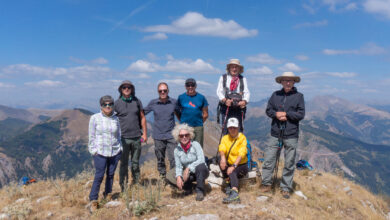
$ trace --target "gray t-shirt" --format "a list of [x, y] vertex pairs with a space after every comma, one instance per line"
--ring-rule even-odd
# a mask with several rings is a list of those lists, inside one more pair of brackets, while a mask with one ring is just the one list
[[121, 130], [122, 138], [133, 138], [140, 137], [142, 134], [140, 122], [140, 111], [143, 111], [143, 108], [142, 103], [138, 98], [134, 97], [133, 98], [130, 102], [124, 101], [120, 98], [115, 101], [114, 106], [114, 111], [116, 112], [116, 116], [119, 118]]

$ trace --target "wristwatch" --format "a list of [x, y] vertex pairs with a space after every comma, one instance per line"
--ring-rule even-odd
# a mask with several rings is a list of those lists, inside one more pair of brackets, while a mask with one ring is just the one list
[[234, 166], [232, 167], [237, 168], [237, 165], [235, 164], [232, 165]]

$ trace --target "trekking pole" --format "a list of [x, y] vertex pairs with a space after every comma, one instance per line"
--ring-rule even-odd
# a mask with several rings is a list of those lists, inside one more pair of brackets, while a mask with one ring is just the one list
[[229, 107], [228, 105], [226, 110], [224, 119], [221, 131], [221, 134], [219, 140], [219, 144], [220, 144], [225, 128], [227, 120], [227, 118], [229, 111], [230, 105]]
[[278, 175], [278, 169], [280, 156], [282, 147], [283, 147], [283, 138], [285, 127], [285, 122], [281, 122], [283, 123], [280, 126], [280, 131], [278, 139], [278, 146], [276, 158], [276, 163], [274, 168], [274, 172], [272, 184], [273, 194], [275, 193], [276, 182]]

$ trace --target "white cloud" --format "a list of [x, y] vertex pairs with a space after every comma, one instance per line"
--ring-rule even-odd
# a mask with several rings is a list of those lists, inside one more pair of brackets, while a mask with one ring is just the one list
[[266, 53], [261, 53], [256, 55], [247, 57], [247, 61], [249, 62], [253, 62], [257, 63], [273, 65], [271, 64], [280, 64], [281, 62], [281, 61], [273, 57]]
[[353, 72], [327, 72], [326, 74], [330, 76], [332, 76], [340, 78], [348, 78], [355, 77], [357, 74]]
[[141, 60], [137, 60], [137, 61], [131, 64], [127, 69], [127, 71], [132, 72], [156, 72], [160, 69], [161, 69], [160, 65], [147, 61]]
[[81, 77], [85, 77], [87, 78], [92, 76], [96, 77], [97, 76], [105, 76], [112, 71], [109, 67], [96, 66], [92, 66], [86, 65], [67, 68], [57, 67], [59, 68], [44, 67], [34, 66], [27, 64], [13, 64], [15, 65], [10, 65], [0, 70], [4, 73], [11, 75], [31, 75], [44, 76], [52, 78], [63, 76], [70, 78]]
[[10, 65], [2, 69], [2, 72], [6, 74], [28, 74], [39, 75], [52, 76], [63, 75], [67, 73], [67, 70], [64, 68], [47, 68], [29, 65], [30, 64], [13, 64], [15, 65]]
[[312, 6], [308, 4], [303, 4], [302, 6], [305, 10], [311, 14], [315, 14], [316, 13], [316, 9]]
[[363, 4], [364, 9], [369, 13], [376, 14], [383, 17], [387, 19], [390, 19], [390, 0], [366, 0]]
[[164, 33], [154, 33], [156, 34], [146, 36], [142, 39], [143, 41], [156, 40], [165, 40], [169, 37]]
[[195, 61], [189, 60], [182, 60], [174, 59], [171, 55], [167, 62], [164, 66], [151, 62], [142, 60], [138, 60], [130, 65], [127, 69], [127, 71], [132, 72], [154, 72], [165, 71], [169, 72], [190, 73], [218, 73], [221, 71], [215, 68], [210, 64], [206, 62], [201, 59], [196, 59]]
[[140, 74], [136, 76], [136, 78], [145, 79], [150, 78], [150, 76], [144, 73], [140, 73]]
[[169, 60], [166, 65], [163, 69], [165, 71], [177, 72], [190, 73], [216, 73], [220, 72], [219, 70], [215, 68], [210, 64], [206, 62], [201, 59], [198, 59], [194, 61], [190, 60]]
[[294, 63], [290, 62], [288, 63], [287, 63], [284, 65], [278, 68], [279, 70], [283, 71], [287, 71], [298, 72], [302, 71], [302, 68], [301, 68], [297, 65]]
[[357, 50], [342, 50], [328, 49], [324, 49], [323, 52], [323, 54], [328, 55], [335, 55], [350, 54], [359, 54], [359, 51]]
[[4, 83], [0, 82], [0, 88], [14, 88], [15, 86], [11, 84]]
[[367, 43], [367, 44], [363, 46], [359, 49], [347, 50], [341, 50], [329, 49], [325, 49], [323, 50], [323, 54], [328, 55], [341, 55], [345, 54], [364, 55], [378, 55], [387, 53], [387, 51], [385, 48], [378, 46], [374, 43]]
[[[184, 86], [185, 82], [185, 79], [162, 79], [164, 80], [160, 80], [160, 82], [166, 82], [168, 84], [172, 84], [182, 86]], [[196, 80], [197, 85], [210, 86], [208, 87], [213, 86], [213, 85], [207, 82], [199, 80]]]
[[266, 66], [261, 66], [263, 67], [255, 68], [249, 68], [248, 70], [244, 71], [249, 74], [256, 75], [268, 75], [273, 74], [273, 72], [270, 68]]
[[358, 8], [356, 3], [350, 3], [345, 6], [345, 10], [350, 11], [355, 10], [359, 9]]
[[108, 64], [108, 60], [102, 57], [99, 57], [99, 58], [92, 60], [91, 63], [96, 64]]
[[322, 21], [311, 22], [307, 22], [294, 25], [293, 28], [297, 29], [300, 28], [304, 28], [317, 27], [326, 26], [328, 25], [328, 21], [326, 20], [320, 20]]
[[157, 60], [160, 58], [158, 56], [151, 52], [147, 53], [147, 56], [149, 60]]
[[70, 55], [69, 60], [70, 60], [76, 63], [83, 64], [108, 64], [108, 60], [102, 57], [99, 57], [90, 61], [81, 59], [71, 56]]
[[297, 55], [296, 54], [295, 59], [302, 61], [310, 60], [309, 59], [309, 57], [305, 55]]
[[43, 81], [33, 82], [29, 82], [23, 83], [28, 86], [39, 87], [51, 87], [62, 86], [63, 84], [63, 83], [59, 81], [45, 80], [41, 80]]
[[258, 31], [255, 29], [248, 30], [232, 20], [227, 21], [217, 18], [205, 18], [202, 14], [195, 12], [187, 12], [185, 15], [174, 21], [169, 25], [160, 25], [150, 26], [143, 29], [143, 31], [150, 32], [167, 33], [189, 35], [206, 36], [221, 37], [225, 37], [231, 39], [236, 39], [246, 37], [252, 37], [257, 35]]
[[322, 0], [323, 4], [327, 5], [329, 6], [329, 10], [332, 11], [336, 11], [338, 5], [339, 7], [339, 4], [341, 8], [341, 5], [345, 5], [348, 4], [349, 0]]

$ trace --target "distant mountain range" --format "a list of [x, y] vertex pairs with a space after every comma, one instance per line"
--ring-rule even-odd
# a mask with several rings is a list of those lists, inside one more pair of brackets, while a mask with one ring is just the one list
[[[297, 159], [307, 159], [316, 169], [333, 172], [341, 170], [350, 178], [361, 184], [368, 186], [373, 192], [383, 192], [390, 195], [390, 135], [390, 113], [368, 106], [352, 103], [336, 97], [328, 96], [322, 96], [306, 102], [306, 116], [301, 125], [300, 139]], [[0, 186], [16, 180], [25, 175], [40, 178], [45, 178], [63, 175], [71, 177], [85, 169], [92, 167], [91, 157], [87, 150], [88, 123], [91, 112], [82, 109], [60, 110], [16, 109], [0, 105]], [[249, 103], [245, 126], [245, 134], [254, 146], [261, 150], [265, 149], [270, 130], [270, 119], [265, 115], [266, 99], [258, 102]], [[204, 151], [207, 156], [214, 156], [217, 150], [220, 134], [220, 126], [216, 124], [215, 110], [218, 102], [217, 98], [208, 98], [209, 102], [210, 121], [205, 123], [205, 142]], [[153, 140], [150, 138], [147, 145], [143, 146], [141, 160], [145, 161], [154, 158]], [[150, 137], [152, 131], [149, 123], [148, 128]]]

